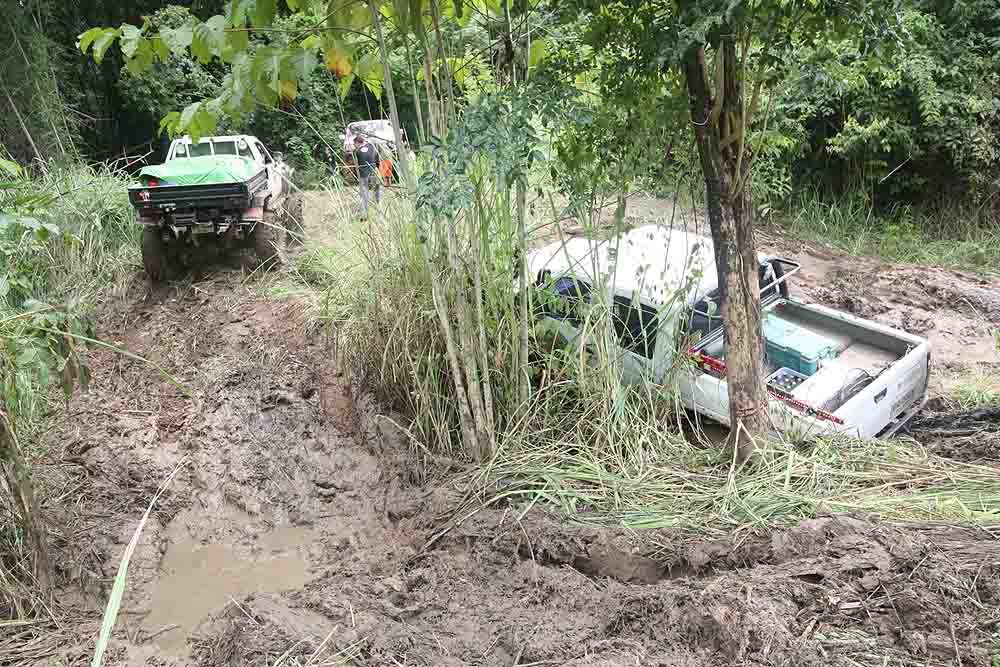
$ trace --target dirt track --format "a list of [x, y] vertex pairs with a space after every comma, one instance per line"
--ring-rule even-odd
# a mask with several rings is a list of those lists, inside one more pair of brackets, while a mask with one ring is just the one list
[[[135, 304], [102, 323], [100, 335], [181, 374], [190, 399], [149, 366], [100, 349], [91, 353], [92, 391], [71, 404], [71, 417], [55, 435], [65, 462], [78, 465], [82, 495], [59, 549], [62, 568], [87, 591], [95, 614], [109, 589], [123, 550], [158, 484], [182, 461], [187, 462], [146, 526], [134, 560], [109, 665], [254, 665], [303, 664], [319, 649], [318, 665], [603, 665], [715, 666], [720, 665], [989, 665], [988, 651], [1000, 622], [1000, 544], [994, 535], [944, 527], [875, 525], [848, 517], [815, 519], [783, 532], [734, 536], [734, 542], [704, 543], [665, 533], [636, 538], [614, 531], [568, 527], [537, 510], [517, 521], [520, 512], [501, 507], [479, 513], [423, 551], [452, 506], [447, 478], [424, 482], [400, 441], [341, 374], [323, 335], [308, 336], [294, 303], [270, 301], [257, 296], [230, 272]], [[88, 661], [93, 626], [81, 626], [78, 645], [65, 649], [67, 662]], [[886, 287], [901, 274], [878, 273]]]

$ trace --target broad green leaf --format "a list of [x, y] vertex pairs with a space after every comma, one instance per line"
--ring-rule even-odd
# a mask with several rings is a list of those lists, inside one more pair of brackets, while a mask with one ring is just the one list
[[86, 53], [93, 42], [105, 32], [105, 28], [94, 27], [79, 35], [77, 45], [79, 49], [82, 53]]
[[314, 34], [309, 36], [301, 42], [299, 46], [304, 49], [313, 50], [319, 48], [321, 44], [321, 38], [317, 35]]
[[470, 72], [471, 61], [460, 58], [449, 58], [448, 60], [449, 70], [453, 80], [460, 86], [464, 86], [465, 81]]
[[547, 54], [547, 42], [543, 39], [535, 39], [530, 46], [528, 56], [528, 63], [529, 67], [536, 67], [543, 61]]
[[150, 41], [152, 50], [157, 59], [163, 62], [167, 61], [171, 53], [169, 48], [161, 36], [155, 36]]
[[278, 94], [283, 50], [277, 47], [263, 47], [258, 50], [253, 60], [252, 67], [252, 77], [255, 83], [255, 94], [258, 100], [266, 105], [271, 105], [276, 102]]
[[286, 0], [286, 3], [290, 11], [295, 12], [300, 8], [299, 0]]
[[362, 58], [358, 64], [357, 76], [362, 82], [372, 93], [377, 98], [381, 97], [384, 80], [384, 70], [378, 57], [374, 53], [369, 53]]
[[165, 129], [169, 134], [173, 134], [175, 130], [174, 129], [179, 122], [181, 113], [173, 111], [167, 114], [161, 121], [158, 130], [158, 135], [162, 135]]
[[221, 55], [224, 42], [225, 18], [220, 15], [215, 15], [203, 23], [194, 26], [191, 47], [191, 53], [200, 63], [209, 63], [214, 55]]
[[339, 93], [342, 100], [345, 99], [356, 76], [353, 73], [341, 78], [338, 85], [339, 87]]
[[133, 53], [133, 57], [127, 60], [125, 64], [128, 70], [134, 75], [138, 75], [148, 70], [154, 60], [154, 54], [151, 41], [146, 39], [140, 39], [136, 49]]
[[394, 22], [398, 29], [405, 37], [409, 31], [410, 27], [410, 4], [409, 0], [393, 0], [392, 11]]
[[182, 130], [190, 125], [198, 111], [202, 105], [201, 101], [195, 102], [187, 106], [180, 115], [179, 120], [179, 128]]
[[228, 25], [234, 27], [241, 27], [245, 25], [248, 16], [254, 5], [254, 0], [231, 0], [231, 2], [227, 3], [225, 17]]
[[10, 175], [15, 177], [20, 175], [22, 170], [19, 164], [13, 161], [0, 158], [0, 170]]
[[281, 68], [279, 74], [281, 78], [290, 80], [307, 79], [313, 72], [317, 64], [315, 52], [310, 50], [298, 48], [291, 48], [284, 52], [281, 62]]
[[101, 63], [108, 48], [112, 45], [114, 41], [119, 35], [119, 30], [106, 29], [93, 43], [93, 56], [96, 63]]
[[247, 51], [249, 47], [249, 32], [245, 30], [233, 30], [225, 33], [224, 44], [222, 52], [222, 60], [231, 64], [238, 55]]
[[275, 17], [277, 8], [276, 5], [276, 0], [256, 0], [253, 18], [254, 27], [259, 28], [269, 27], [272, 23]]
[[172, 53], [177, 56], [183, 56], [192, 44], [193, 38], [193, 25], [186, 25], [176, 29], [165, 28], [160, 31], [161, 37]]
[[139, 41], [143, 32], [138, 28], [129, 24], [123, 24], [120, 29], [121, 33], [121, 41], [120, 45], [122, 52], [126, 59], [133, 58], [138, 48]]

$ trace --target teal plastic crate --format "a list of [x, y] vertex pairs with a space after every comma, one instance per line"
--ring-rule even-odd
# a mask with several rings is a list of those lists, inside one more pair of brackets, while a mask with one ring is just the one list
[[809, 377], [818, 371], [824, 359], [834, 359], [838, 352], [836, 343], [830, 339], [772, 314], [764, 316], [763, 331], [766, 353], [771, 362], [778, 367], [788, 367]]

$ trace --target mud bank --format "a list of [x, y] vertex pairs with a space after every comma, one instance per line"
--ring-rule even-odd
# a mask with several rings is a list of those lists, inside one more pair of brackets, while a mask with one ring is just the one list
[[106, 665], [434, 665], [714, 666], [723, 665], [987, 665], [1000, 618], [1000, 543], [993, 534], [945, 527], [876, 525], [848, 517], [815, 519], [787, 530], [706, 542], [666, 532], [636, 536], [612, 530], [568, 527], [553, 516], [501, 507], [485, 509], [425, 547], [439, 533], [453, 503], [447, 479], [425, 479], [403, 443], [341, 374], [323, 335], [308, 336], [294, 303], [264, 301], [226, 276], [161, 294], [159, 300], [134, 305], [103, 323], [100, 334], [174, 373], [183, 390], [150, 366], [106, 351], [91, 352], [92, 392], [73, 400], [71, 417], [55, 435], [82, 491], [59, 549], [64, 576], [89, 593], [90, 614], [77, 643], [61, 651], [64, 664], [88, 664], [98, 617], [124, 550], [149, 500], [173, 469], [183, 466], [146, 525], [130, 571], [123, 608]]

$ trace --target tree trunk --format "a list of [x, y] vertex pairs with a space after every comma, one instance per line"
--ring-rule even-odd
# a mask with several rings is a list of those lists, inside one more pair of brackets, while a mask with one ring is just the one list
[[695, 136], [706, 187], [707, 210], [716, 259], [721, 305], [727, 342], [726, 362], [731, 426], [730, 445], [735, 447], [739, 458], [744, 461], [753, 451], [754, 439], [766, 433], [769, 427], [767, 398], [763, 380], [763, 352], [757, 254], [754, 241], [752, 208], [746, 181], [749, 161], [744, 154], [744, 109], [735, 46], [731, 38], [725, 38], [716, 55], [716, 74], [714, 95], [709, 77], [704, 48], [692, 49], [685, 58], [685, 76], [688, 89]]

